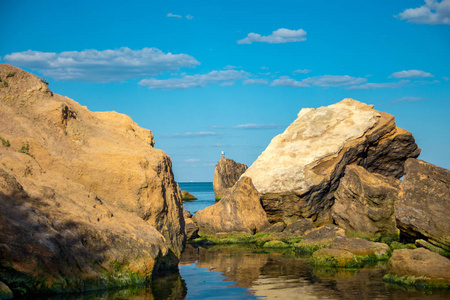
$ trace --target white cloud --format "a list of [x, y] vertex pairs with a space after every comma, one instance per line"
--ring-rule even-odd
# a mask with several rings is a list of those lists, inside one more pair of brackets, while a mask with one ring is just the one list
[[249, 33], [247, 37], [243, 39], [237, 41], [238, 44], [250, 44], [254, 42], [270, 43], [273, 44], [282, 43], [299, 42], [307, 40], [305, 36], [307, 33], [302, 29], [297, 30], [293, 30], [281, 28], [279, 30], [273, 31], [271, 35], [265, 36], [255, 33]]
[[228, 65], [223, 68], [227, 70], [237, 69], [241, 69], [242, 67], [243, 66], [238, 66]]
[[266, 66], [262, 66], [261, 69], [262, 70], [266, 70], [270, 68]]
[[223, 135], [223, 133], [211, 132], [188, 132], [183, 134], [177, 133], [172, 135], [166, 136], [163, 137], [172, 138], [198, 138], [202, 137], [219, 136]]
[[347, 76], [349, 75], [324, 75], [322, 76], [312, 77], [302, 80], [302, 82], [316, 86], [327, 87], [336, 87], [350, 85], [358, 84], [366, 82], [367, 80], [366, 78]]
[[144, 79], [139, 82], [140, 85], [146, 86], [152, 89], [164, 89], [168, 90], [175, 89], [185, 89], [195, 87], [203, 87], [210, 84], [227, 82], [228, 84], [237, 80], [246, 78], [251, 75], [245, 71], [227, 70], [222, 70], [218, 71], [213, 71], [209, 73], [205, 74], [186, 75], [186, 76], [179, 78], [161, 79], [156, 79], [152, 78], [148, 79]]
[[189, 158], [191, 159], [186, 159], [183, 161], [188, 162], [199, 162], [200, 160], [201, 159]]
[[268, 84], [268, 80], [266, 79], [247, 79], [243, 81], [244, 86], [245, 85], [258, 84]]
[[182, 16], [181, 15], [171, 14], [173, 13], [169, 13], [165, 16], [169, 17], [182, 18]]
[[305, 83], [301, 81], [298, 81], [287, 76], [281, 76], [280, 78], [272, 81], [270, 85], [271, 86], [276, 86], [295, 87], [310, 87], [310, 85]]
[[411, 81], [408, 80], [402, 80], [398, 82], [386, 83], [368, 83], [361, 85], [348, 87], [347, 89], [350, 90], [366, 90], [370, 89], [387, 88], [399, 88], [405, 85]]
[[274, 124], [242, 124], [240, 125], [235, 126], [231, 127], [234, 129], [253, 130], [269, 129], [273, 129], [282, 128], [282, 126]]
[[410, 97], [406, 96], [408, 97], [404, 97], [391, 101], [393, 103], [403, 102], [405, 101], [414, 102], [424, 100], [424, 98], [422, 97]]
[[194, 17], [191, 15], [186, 15], [186, 17], [188, 20], [192, 20]]
[[299, 70], [295, 70], [293, 73], [307, 74], [308, 73], [312, 71], [308, 69], [297, 69]]
[[57, 53], [33, 51], [31, 50], [4, 55], [4, 59], [13, 64], [22, 67], [27, 67], [37, 70], [46, 76], [60, 80], [99, 82], [106, 82], [117, 81], [148, 76], [155, 76], [165, 72], [172, 72], [184, 67], [193, 67], [200, 64], [196, 59], [189, 55], [185, 54], [177, 54], [165, 53], [156, 48], [144, 48], [141, 50], [132, 50], [126, 47], [114, 50], [105, 50], [101, 51], [95, 50], [72, 51]]
[[366, 82], [367, 80], [366, 78], [354, 77], [346, 75], [322, 75], [324, 76], [311, 77], [298, 81], [287, 76], [283, 76], [275, 80], [269, 85], [274, 86], [301, 87], [319, 86], [322, 87], [338, 87], [342, 86], [358, 84]]
[[399, 13], [398, 17], [403, 20], [407, 20], [409, 22], [421, 24], [437, 25], [440, 24], [450, 25], [450, 0], [444, 0], [440, 1], [434, 0], [425, 0], [425, 4], [419, 7], [406, 9], [401, 13]]
[[389, 77], [400, 78], [416, 78], [435, 77], [432, 74], [424, 71], [418, 70], [405, 70], [397, 72], [396, 72], [390, 75]]

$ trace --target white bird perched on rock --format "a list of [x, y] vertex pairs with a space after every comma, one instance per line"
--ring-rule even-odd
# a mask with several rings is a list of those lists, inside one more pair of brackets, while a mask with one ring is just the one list
[[223, 157], [225, 154], [225, 152], [223, 150], [221, 154], [222, 154]]

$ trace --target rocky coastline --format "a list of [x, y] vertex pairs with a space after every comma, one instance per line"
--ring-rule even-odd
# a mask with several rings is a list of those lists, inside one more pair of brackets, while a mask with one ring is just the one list
[[373, 106], [351, 99], [315, 109], [301, 109], [297, 118], [284, 132], [273, 139], [266, 149], [250, 167], [222, 157], [216, 166], [213, 186], [217, 203], [193, 214], [183, 210], [183, 200], [193, 200], [195, 196], [181, 190], [173, 178], [171, 158], [156, 147], [152, 132], [140, 127], [127, 116], [114, 112], [92, 112], [71, 99], [51, 92], [46, 82], [27, 72], [7, 64], [0, 64], [0, 78], [10, 74], [7, 85], [0, 89], [0, 300], [35, 293], [77, 292], [149, 283], [157, 274], [176, 270], [186, 242], [204, 247], [216, 244], [252, 244], [261, 249], [287, 249], [297, 254], [308, 255], [308, 264], [330, 268], [354, 269], [381, 262], [387, 265], [386, 282], [423, 288], [450, 289], [450, 221], [447, 213], [450, 209], [450, 171], [418, 159], [420, 149], [411, 133], [396, 126], [394, 116], [375, 110]]

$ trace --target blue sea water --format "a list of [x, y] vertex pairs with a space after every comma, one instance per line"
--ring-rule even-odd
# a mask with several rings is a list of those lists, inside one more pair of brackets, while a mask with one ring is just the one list
[[196, 212], [214, 204], [215, 203], [215, 199], [213, 187], [213, 182], [180, 182], [179, 185], [180, 189], [187, 191], [197, 198], [197, 200], [191, 201], [184, 201], [183, 205], [185, 210], [190, 211], [193, 215]]

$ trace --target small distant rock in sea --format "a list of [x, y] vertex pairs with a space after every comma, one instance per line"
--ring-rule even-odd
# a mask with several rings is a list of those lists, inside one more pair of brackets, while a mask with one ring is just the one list
[[189, 201], [196, 200], [198, 199], [187, 191], [181, 191], [182, 199], [184, 201]]

